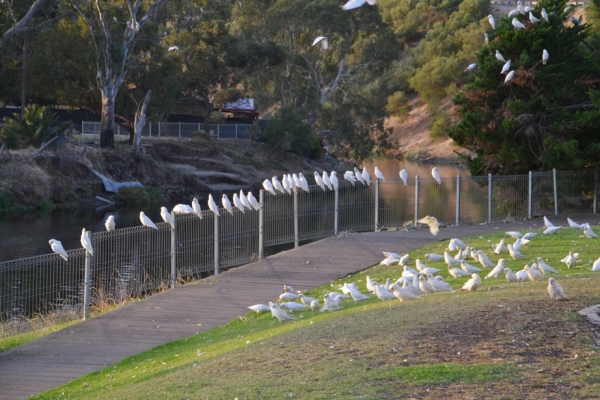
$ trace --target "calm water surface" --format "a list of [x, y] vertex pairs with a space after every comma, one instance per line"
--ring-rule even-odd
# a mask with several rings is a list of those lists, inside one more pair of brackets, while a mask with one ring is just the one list
[[[139, 213], [142, 209], [138, 206], [124, 206], [98, 205], [98, 206], [68, 210], [59, 210], [45, 214], [38, 212], [27, 212], [16, 216], [12, 215], [0, 214], [0, 262], [4, 261], [50, 253], [49, 239], [56, 239], [61, 241], [65, 249], [79, 248], [81, 231], [83, 227], [94, 232], [105, 231], [104, 223], [109, 215], [114, 215], [117, 228], [123, 228], [140, 225]], [[371, 161], [364, 164], [373, 176], [373, 170], [376, 165], [388, 179], [398, 179], [400, 170], [404, 168], [408, 171], [410, 180], [416, 175], [425, 178], [431, 177], [431, 164], [419, 164], [396, 160], [385, 159]], [[468, 177], [468, 170], [452, 165], [437, 166], [442, 178], [456, 177], [457, 173]], [[142, 210], [154, 221], [162, 221], [160, 214], [160, 205], [145, 205]], [[288, 245], [265, 247], [266, 256], [293, 247], [293, 243]], [[174, 204], [165, 205], [170, 209]], [[201, 204], [204, 210], [207, 205]]]

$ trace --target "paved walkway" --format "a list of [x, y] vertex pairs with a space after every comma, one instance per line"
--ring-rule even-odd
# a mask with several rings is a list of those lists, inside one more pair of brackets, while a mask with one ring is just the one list
[[[496, 230], [505, 231], [541, 227], [543, 221], [537, 220], [518, 223], [463, 226], [442, 229], [437, 237], [432, 236], [427, 229], [404, 231], [352, 234], [329, 238], [271, 256], [265, 259], [233, 269], [211, 278], [163, 292], [26, 344], [0, 355], [0, 399], [21, 399], [70, 381], [92, 371], [98, 370], [129, 356], [173, 340], [211, 329], [247, 313], [247, 306], [276, 299], [281, 292], [283, 284], [290, 284], [297, 290], [310, 289], [377, 263], [383, 258], [382, 251], [391, 251], [401, 254], [435, 241], [484, 233]], [[585, 216], [586, 221], [598, 223], [599, 217]], [[218, 313], [213, 304], [219, 304]]]

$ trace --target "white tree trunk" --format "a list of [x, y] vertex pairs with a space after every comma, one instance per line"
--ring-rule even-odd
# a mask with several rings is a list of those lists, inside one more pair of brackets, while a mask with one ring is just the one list
[[135, 115], [135, 123], [134, 127], [135, 131], [134, 150], [135, 155], [138, 156], [140, 155], [142, 131], [146, 121], [146, 115], [148, 107], [152, 92], [152, 90], [149, 90], [146, 95], [141, 108]]
[[100, 147], [114, 147], [114, 128], [115, 106], [115, 102], [118, 91], [118, 88], [111, 82], [100, 82], [102, 99], [101, 123], [100, 128]]

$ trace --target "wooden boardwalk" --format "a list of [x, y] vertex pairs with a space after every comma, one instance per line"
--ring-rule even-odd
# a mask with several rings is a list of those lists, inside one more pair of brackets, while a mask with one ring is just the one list
[[[521, 223], [462, 226], [442, 229], [437, 237], [432, 236], [427, 229], [372, 233], [350, 234], [329, 238], [271, 256], [265, 259], [224, 272], [218, 276], [163, 292], [84, 322], [77, 324], [4, 353], [0, 355], [0, 399], [21, 399], [70, 381], [83, 375], [115, 363], [126, 357], [167, 342], [213, 328], [247, 313], [247, 306], [261, 302], [274, 301], [281, 293], [283, 284], [290, 284], [297, 290], [311, 289], [333, 280], [364, 269], [379, 262], [383, 258], [382, 251], [391, 251], [401, 254], [435, 241], [495, 231], [516, 230], [542, 226], [540, 219]], [[598, 218], [590, 218], [586, 216], [586, 221], [598, 223]], [[213, 305], [219, 304], [218, 311]]]

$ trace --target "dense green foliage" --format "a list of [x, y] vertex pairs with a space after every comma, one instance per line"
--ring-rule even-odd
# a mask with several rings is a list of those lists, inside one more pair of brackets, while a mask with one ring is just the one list
[[[543, 6], [548, 11], [550, 23], [543, 20], [536, 25], [526, 22], [524, 16], [518, 17], [526, 25], [526, 29], [515, 31], [508, 16], [499, 21], [496, 30], [489, 30], [490, 46], [482, 48], [478, 54], [478, 68], [470, 77], [469, 83], [455, 99], [455, 103], [460, 106], [461, 121], [451, 128], [450, 135], [458, 144], [476, 153], [478, 157], [467, 161], [472, 174], [493, 173], [523, 173], [527, 171], [554, 168], [565, 170], [581, 169], [594, 166], [600, 159], [600, 138], [595, 134], [600, 128], [600, 95], [598, 81], [598, 58], [588, 41], [590, 33], [588, 26], [568, 23], [569, 11], [565, 12], [565, 0], [546, 0], [539, 2], [534, 14], [539, 15]], [[507, 59], [512, 59], [511, 70], [515, 71], [513, 80], [504, 84], [505, 77], [499, 73], [503, 65], [495, 56], [497, 49]], [[550, 57], [546, 65], [542, 64], [542, 52], [546, 48]]]
[[277, 110], [266, 129], [262, 133], [259, 138], [273, 148], [273, 150], [290, 151], [309, 158], [319, 158], [322, 152], [320, 144], [313, 134], [311, 125], [303, 120], [302, 116], [296, 108], [292, 107], [285, 107]]

